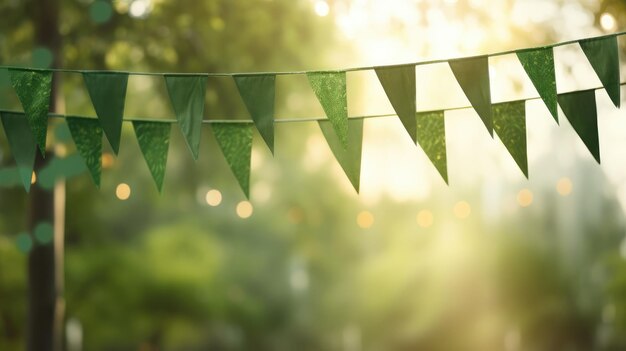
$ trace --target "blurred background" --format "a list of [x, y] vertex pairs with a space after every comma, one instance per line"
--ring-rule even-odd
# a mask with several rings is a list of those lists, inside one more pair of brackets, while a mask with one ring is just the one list
[[[102, 188], [98, 191], [86, 172], [67, 181], [65, 227], [65, 297], [64, 349], [69, 350], [620, 350], [626, 349], [626, 166], [626, 121], [602, 89], [597, 91], [602, 166], [597, 165], [562, 114], [559, 127], [539, 99], [526, 103], [530, 180], [526, 180], [498, 138], [491, 139], [473, 109], [445, 113], [450, 186], [446, 185], [424, 153], [413, 145], [397, 117], [365, 120], [361, 193], [356, 195], [315, 123], [278, 123], [274, 158], [256, 133], [252, 157], [251, 200], [246, 201], [208, 128], [204, 129], [199, 161], [194, 163], [177, 128], [173, 130], [163, 195], [157, 193], [129, 123], [124, 126], [120, 156], [115, 157], [105, 142]], [[169, 72], [240, 72], [333, 69], [463, 56], [542, 45], [624, 30], [626, 1], [618, 0], [247, 0], [60, 0], [42, 3], [58, 4], [58, 65], [66, 68]], [[50, 235], [27, 235], [29, 198], [20, 186], [0, 188], [0, 350], [23, 350], [27, 340], [27, 258], [33, 247], [51, 245]], [[54, 63], [52, 48], [37, 45], [34, 19], [52, 16], [54, 8], [42, 8], [33, 0], [0, 0], [0, 64], [48, 67]], [[418, 111], [469, 105], [446, 63], [417, 67]], [[127, 117], [174, 118], [161, 77], [130, 76], [125, 113]], [[276, 118], [312, 117], [325, 115], [303, 75], [277, 77]], [[490, 59], [493, 102], [538, 96], [514, 54]], [[373, 71], [348, 73], [348, 108], [351, 116], [393, 112]], [[578, 45], [555, 48], [558, 91], [562, 92], [601, 86]], [[231, 77], [208, 79], [205, 119], [250, 119]], [[59, 85], [58, 113], [96, 116], [80, 74], [55, 75]], [[53, 119], [48, 148], [59, 158], [71, 157], [76, 151], [62, 119]], [[4, 71], [0, 70], [0, 108], [22, 110]], [[4, 134], [0, 132], [0, 166], [14, 165]]]

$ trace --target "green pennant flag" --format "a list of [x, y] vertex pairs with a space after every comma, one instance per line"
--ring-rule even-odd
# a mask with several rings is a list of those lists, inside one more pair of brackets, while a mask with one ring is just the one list
[[201, 135], [201, 130], [204, 112], [205, 99], [207, 76], [203, 75], [165, 75], [166, 85], [175, 114], [184, 137], [194, 159], [198, 159], [199, 150]]
[[525, 100], [516, 101], [493, 104], [493, 114], [494, 128], [497, 134], [527, 179], [528, 177], [527, 142], [526, 139]]
[[620, 78], [619, 55], [618, 45], [616, 36], [580, 40], [579, 44], [615, 106], [619, 108], [621, 99], [620, 92]]
[[404, 66], [384, 67], [376, 68], [375, 70], [380, 82], [384, 89], [387, 95], [389, 100], [405, 128], [414, 142], [416, 142], [416, 122], [415, 118], [416, 108], [416, 90], [415, 65], [406, 65]]
[[235, 82], [239, 92], [259, 132], [272, 153], [274, 155], [274, 116], [275, 94], [275, 74], [265, 74], [263, 75], [237, 75], [233, 76]]
[[554, 57], [553, 50], [551, 47], [537, 49], [520, 51], [516, 53], [519, 60], [540, 96], [543, 101], [557, 123], [558, 123], [557, 85], [556, 85]]
[[558, 94], [558, 100], [561, 108], [572, 126], [598, 163], [600, 163], [600, 157], [599, 144], [595, 90], [591, 90], [577, 91], [568, 93]]
[[100, 188], [101, 172], [102, 140], [103, 131], [99, 122], [95, 119], [91, 119], [72, 117], [67, 117], [66, 121], [70, 131], [78, 152], [83, 159], [97, 187]]
[[470, 58], [450, 60], [449, 64], [454, 75], [469, 101], [482, 120], [490, 134], [493, 138], [493, 127], [491, 105], [490, 85], [488, 61], [488, 56], [479, 56]]
[[348, 140], [348, 122], [347, 99], [346, 76], [346, 72], [307, 72], [307, 76], [310, 84], [325, 112], [343, 148], [347, 148]]
[[149, 169], [159, 192], [161, 192], [166, 168], [168, 154], [171, 125], [168, 123], [153, 122], [137, 121], [133, 121], [133, 125], [137, 138], [141, 150], [147, 163]]
[[253, 134], [253, 125], [250, 123], [213, 123], [212, 128], [217, 141], [224, 155], [227, 162], [238, 181], [246, 197], [249, 198], [250, 169]]
[[48, 116], [50, 103], [52, 82], [52, 71], [36, 71], [24, 69], [9, 68], [11, 83], [20, 101], [25, 112], [28, 123], [41, 153], [45, 157], [46, 138], [48, 121]]
[[11, 151], [16, 162], [20, 177], [23, 185], [28, 193], [30, 188], [36, 153], [37, 145], [31, 130], [27, 119], [24, 114], [18, 113], [1, 112], [0, 116]]
[[320, 128], [333, 154], [341, 166], [350, 181], [357, 192], [359, 192], [360, 182], [361, 161], [363, 132], [363, 118], [354, 118], [348, 120], [348, 143], [347, 148], [344, 148], [334, 130], [330, 121], [318, 121]]
[[124, 109], [128, 78], [128, 73], [110, 72], [84, 72], [83, 77], [93, 105], [103, 130], [115, 154], [118, 155], [119, 149]]
[[416, 113], [417, 129], [417, 141], [446, 183], [448, 185], [447, 162], [447, 155], [445, 131], [445, 122], [444, 111], [434, 111], [430, 112], [422, 112]]

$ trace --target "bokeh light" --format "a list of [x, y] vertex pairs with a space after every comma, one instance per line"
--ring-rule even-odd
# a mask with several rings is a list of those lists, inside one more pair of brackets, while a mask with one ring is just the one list
[[570, 194], [571, 193], [573, 188], [573, 184], [570, 178], [564, 177], [560, 178], [557, 182], [556, 188], [558, 193], [562, 196], [566, 196]]
[[52, 65], [53, 61], [53, 55], [50, 49], [43, 47], [39, 46], [34, 49], [32, 55], [33, 66], [39, 68], [48, 68]]
[[457, 218], [463, 219], [468, 218], [471, 212], [471, 207], [468, 202], [464, 201], [458, 201], [454, 206], [453, 210], [454, 214]]
[[208, 205], [213, 206], [218, 206], [222, 201], [222, 195], [220, 191], [216, 189], [211, 189], [206, 193], [205, 200]]
[[102, 154], [102, 158], [101, 162], [102, 164], [102, 168], [105, 169], [111, 168], [114, 164], [115, 163], [115, 159], [111, 153], [106, 152]]
[[531, 205], [533, 200], [533, 194], [530, 190], [526, 189], [523, 189], [517, 193], [517, 201], [519, 205], [523, 207], [527, 207]]
[[37, 180], [37, 176], [35, 172], [33, 170], [31, 177], [31, 184], [35, 184]]
[[366, 229], [371, 227], [374, 223], [374, 217], [372, 213], [368, 211], [361, 211], [357, 216], [357, 225], [361, 228]]
[[328, 15], [330, 11], [330, 7], [326, 1], [319, 0], [321, 1], [316, 1], [314, 7], [315, 13], [319, 16], [324, 17]]
[[92, 3], [90, 7], [89, 12], [91, 18], [95, 23], [100, 24], [108, 22], [112, 16], [113, 12], [113, 9], [111, 5], [108, 1], [97, 0]]
[[34, 236], [38, 243], [45, 245], [52, 241], [54, 234], [54, 229], [51, 223], [47, 222], [42, 222], [37, 225], [34, 230]]
[[242, 201], [237, 204], [236, 208], [236, 212], [239, 217], [243, 219], [249, 218], [252, 214], [253, 212], [253, 208], [252, 204], [248, 201]]
[[16, 238], [16, 245], [19, 251], [24, 252], [22, 253], [27, 253], [32, 249], [33, 243], [31, 236], [28, 233], [25, 232], [18, 234]]
[[600, 24], [603, 29], [608, 32], [613, 31], [617, 28], [617, 23], [615, 18], [612, 14], [608, 13], [603, 13], [600, 18]]
[[116, 188], [116, 197], [122, 201], [126, 200], [130, 197], [131, 193], [131, 189], [129, 185], [125, 183], [120, 183]]
[[434, 218], [433, 213], [429, 210], [422, 210], [420, 211], [419, 211], [416, 217], [416, 221], [419, 226], [424, 228], [428, 228], [429, 227], [433, 224], [434, 220]]

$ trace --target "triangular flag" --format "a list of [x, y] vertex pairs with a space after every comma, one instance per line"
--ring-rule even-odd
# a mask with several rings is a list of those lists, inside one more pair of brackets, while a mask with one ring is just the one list
[[375, 69], [377, 76], [387, 95], [389, 100], [405, 128], [414, 142], [416, 142], [416, 122], [415, 118], [416, 108], [416, 90], [415, 65], [404, 65], [406, 66], [380, 67]]
[[83, 77], [93, 105], [103, 130], [115, 154], [118, 154], [120, 142], [125, 100], [128, 80], [128, 74], [116, 72], [84, 72]]
[[347, 148], [348, 140], [348, 122], [347, 99], [346, 76], [346, 72], [307, 72], [307, 76], [310, 84], [325, 112], [343, 148]]
[[0, 116], [11, 151], [16, 162], [22, 183], [28, 193], [31, 186], [31, 182], [35, 159], [37, 146], [28, 122], [24, 114], [18, 113], [1, 112]]
[[431, 112], [421, 112], [416, 114], [417, 128], [417, 140], [419, 144], [447, 184], [448, 184], [447, 163], [447, 154], [445, 132], [445, 124], [444, 111], [433, 111]]
[[450, 67], [458, 82], [471, 104], [482, 120], [492, 137], [493, 135], [493, 128], [491, 106], [490, 86], [488, 60], [488, 56], [479, 56], [470, 58], [453, 60], [449, 61]]
[[493, 104], [493, 114], [494, 128], [498, 136], [525, 176], [528, 178], [527, 143], [526, 139], [525, 100], [516, 101]]
[[159, 192], [161, 192], [167, 161], [171, 126], [170, 123], [151, 122], [139, 121], [133, 121], [133, 125], [137, 138], [140, 147]]
[[520, 62], [546, 106], [558, 125], [557, 85], [556, 87], [555, 69], [553, 49], [550, 47], [544, 48], [520, 51], [516, 53]]
[[348, 120], [348, 143], [347, 148], [343, 147], [338, 137], [329, 121], [319, 121], [320, 128], [332, 152], [344, 171], [350, 181], [358, 194], [360, 185], [361, 157], [362, 151], [363, 127], [363, 118], [353, 118]]
[[250, 123], [230, 123], [213, 123], [212, 128], [217, 141], [224, 155], [227, 162], [238, 181], [246, 197], [249, 198], [250, 168], [253, 133], [253, 125]]
[[51, 96], [52, 76], [52, 71], [38, 71], [9, 68], [11, 83], [20, 101], [25, 112], [28, 123], [41, 153], [45, 157], [46, 138], [48, 121], [48, 116]]
[[203, 75], [164, 75], [168, 91], [175, 114], [184, 137], [194, 159], [198, 160], [202, 123], [204, 112], [205, 99], [207, 76]]
[[619, 108], [621, 99], [620, 92], [620, 78], [619, 55], [618, 45], [616, 36], [580, 40], [579, 43], [582, 49], [605, 89], [615, 106]]
[[561, 108], [572, 126], [598, 163], [600, 163], [600, 157], [599, 144], [595, 90], [591, 90], [577, 91], [568, 93], [558, 94], [558, 100]]
[[265, 74], [263, 75], [237, 75], [233, 76], [235, 82], [242, 98], [259, 132], [272, 153], [274, 153], [274, 115], [275, 93], [275, 74]]
[[71, 117], [67, 117], [66, 121], [70, 131], [78, 152], [83, 159], [97, 187], [100, 188], [101, 170], [102, 142], [103, 131], [99, 122], [95, 119], [90, 119]]

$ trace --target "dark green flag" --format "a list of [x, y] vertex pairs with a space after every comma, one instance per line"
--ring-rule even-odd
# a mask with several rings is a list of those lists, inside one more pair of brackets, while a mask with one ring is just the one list
[[343, 148], [347, 148], [348, 140], [348, 122], [347, 99], [346, 76], [346, 72], [308, 72], [307, 76], [310, 84], [325, 112]]
[[497, 134], [527, 179], [528, 177], [527, 144], [526, 137], [525, 100], [516, 101], [493, 104], [493, 114], [494, 128]]
[[274, 116], [275, 94], [275, 75], [271, 74], [265, 75], [237, 75], [233, 76], [235, 82], [242, 98], [259, 132], [272, 153], [274, 153]]
[[344, 148], [329, 121], [319, 121], [319, 125], [326, 140], [332, 152], [355, 189], [358, 194], [360, 185], [361, 158], [362, 152], [363, 126], [363, 118], [354, 118], [348, 120], [348, 143], [347, 148]]
[[175, 114], [184, 137], [194, 159], [198, 159], [199, 150], [201, 135], [201, 130], [204, 112], [205, 99], [207, 76], [203, 75], [164, 75], [168, 91]]
[[167, 123], [137, 121], [133, 121], [133, 125], [137, 138], [141, 150], [147, 163], [149, 169], [159, 192], [161, 192], [164, 178], [167, 161], [169, 146], [171, 125]]
[[22, 183], [28, 193], [31, 186], [31, 181], [36, 154], [37, 146], [27, 119], [25, 115], [20, 113], [14, 113], [2, 112], [0, 115], [5, 133], [19, 172]]
[[250, 170], [253, 133], [253, 125], [250, 123], [213, 123], [212, 128], [218, 144], [220, 147], [230, 168], [237, 179], [246, 197], [249, 198]]
[[445, 131], [445, 122], [444, 111], [433, 111], [431, 112], [421, 112], [416, 114], [417, 128], [417, 140], [419, 144], [447, 184], [448, 184], [447, 163], [447, 155]]
[[9, 68], [11, 83], [20, 101], [25, 112], [28, 123], [41, 153], [45, 157], [46, 138], [51, 91], [52, 77], [52, 72], [48, 71], [35, 71], [24, 69]]
[[568, 93], [558, 94], [558, 100], [561, 108], [572, 126], [598, 163], [600, 163], [599, 138], [598, 134], [597, 117], [595, 90], [591, 90], [577, 91]]
[[523, 67], [543, 101], [557, 123], [558, 123], [557, 85], [556, 87], [555, 69], [553, 49], [549, 47], [544, 48], [520, 51], [516, 53]]
[[416, 143], [416, 122], [415, 118], [416, 108], [416, 90], [415, 65], [408, 65], [404, 66], [382, 67], [374, 69], [387, 95], [389, 100], [412, 140]]
[[450, 67], [458, 82], [471, 104], [482, 120], [492, 137], [493, 137], [493, 129], [491, 105], [490, 84], [489, 75], [488, 56], [481, 56], [462, 59], [457, 59], [449, 61]]
[[582, 49], [605, 89], [615, 106], [619, 108], [621, 99], [620, 92], [620, 78], [619, 55], [618, 45], [616, 36], [580, 40], [579, 43]]
[[97, 187], [100, 188], [101, 172], [102, 140], [103, 131], [99, 122], [95, 119], [91, 119], [71, 117], [67, 117], [66, 121], [70, 131], [78, 152], [83, 159]]
[[123, 116], [128, 79], [128, 73], [108, 72], [84, 72], [83, 77], [93, 105], [103, 130], [115, 154], [118, 155], [120, 142]]

